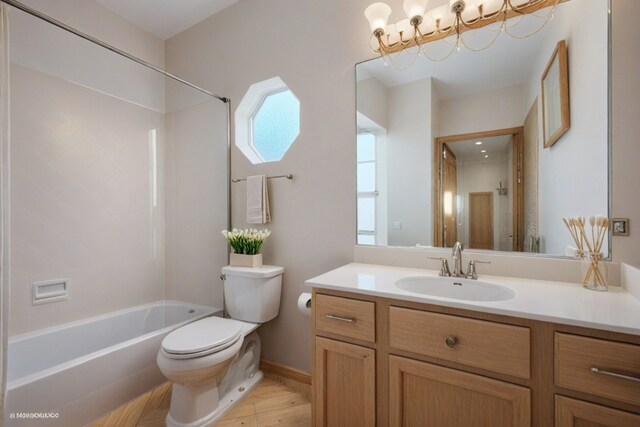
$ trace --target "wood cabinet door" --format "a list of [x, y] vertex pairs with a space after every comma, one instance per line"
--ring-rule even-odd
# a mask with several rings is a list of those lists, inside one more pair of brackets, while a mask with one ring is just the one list
[[315, 427], [328, 427], [372, 427], [376, 424], [375, 389], [376, 374], [375, 369], [375, 350], [334, 340], [316, 337], [315, 345], [314, 379]]
[[635, 427], [640, 426], [640, 416], [630, 413], [602, 406], [560, 396], [555, 396], [556, 418], [555, 427]]
[[460, 427], [529, 427], [531, 423], [531, 406], [530, 390], [527, 388], [440, 366], [395, 356], [389, 356], [390, 408], [390, 426], [417, 427], [427, 426]]

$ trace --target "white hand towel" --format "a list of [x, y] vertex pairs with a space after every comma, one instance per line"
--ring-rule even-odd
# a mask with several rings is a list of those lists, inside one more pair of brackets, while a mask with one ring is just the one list
[[252, 224], [265, 224], [270, 222], [270, 217], [267, 184], [267, 180], [265, 175], [259, 175], [257, 176], [251, 176], [247, 178], [247, 223]]

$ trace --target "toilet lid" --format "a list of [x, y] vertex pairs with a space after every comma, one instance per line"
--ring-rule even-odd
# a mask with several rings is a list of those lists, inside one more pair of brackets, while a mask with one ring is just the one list
[[162, 349], [167, 353], [174, 355], [179, 355], [210, 354], [228, 347], [233, 344], [242, 336], [243, 323], [235, 320], [216, 317], [207, 317], [184, 326], [177, 329], [168, 334], [162, 341]]

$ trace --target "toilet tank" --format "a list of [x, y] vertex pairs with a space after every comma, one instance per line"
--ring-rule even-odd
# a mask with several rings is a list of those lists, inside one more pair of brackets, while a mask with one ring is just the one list
[[264, 323], [276, 317], [279, 313], [283, 267], [265, 265], [253, 268], [247, 267], [226, 266], [221, 269], [224, 276], [224, 293], [226, 306], [229, 316], [233, 319], [256, 323]]

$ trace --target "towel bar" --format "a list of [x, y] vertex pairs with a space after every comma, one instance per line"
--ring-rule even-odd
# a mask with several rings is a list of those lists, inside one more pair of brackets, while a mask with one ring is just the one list
[[[272, 179], [285, 178], [289, 180], [293, 180], [294, 176], [293, 174], [287, 174], [287, 175], [267, 176], [267, 179]], [[239, 179], [232, 179], [231, 181], [234, 183], [240, 182], [242, 181], [246, 181], [246, 178], [243, 178]]]

